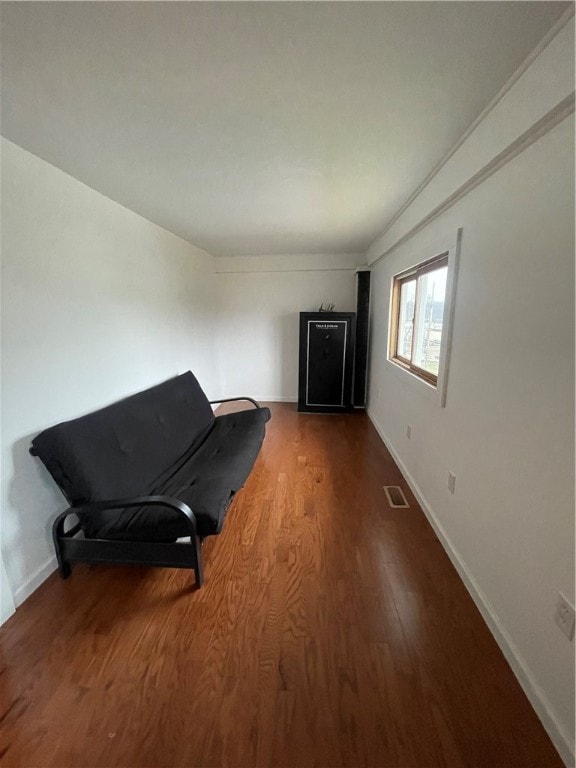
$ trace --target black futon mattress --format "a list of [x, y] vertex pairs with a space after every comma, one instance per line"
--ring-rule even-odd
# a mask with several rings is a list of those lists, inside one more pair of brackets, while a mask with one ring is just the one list
[[[220, 532], [228, 506], [249, 475], [264, 438], [265, 424], [271, 416], [268, 408], [254, 408], [215, 417], [209, 402], [193, 374], [189, 372], [93, 413], [52, 427], [38, 434], [32, 446], [72, 505], [149, 495], [167, 495], [188, 504], [197, 517], [197, 533], [202, 537]], [[171, 541], [189, 534], [183, 516], [167, 508], [145, 506], [78, 515], [86, 537], [122, 540]]]

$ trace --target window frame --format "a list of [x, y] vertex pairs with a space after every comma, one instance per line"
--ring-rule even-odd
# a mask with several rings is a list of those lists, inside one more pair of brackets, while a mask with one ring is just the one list
[[[433, 400], [441, 408], [446, 407], [456, 301], [460, 255], [463, 236], [462, 226], [432, 242], [418, 248], [419, 253], [412, 251], [412, 259], [405, 253], [403, 258], [395, 258], [396, 268], [388, 278], [389, 287], [387, 342], [385, 362], [390, 372], [404, 385], [415, 390], [423, 397]], [[401, 359], [392, 357], [392, 329], [397, 317], [393, 300], [395, 278], [405, 278], [415, 274], [418, 268], [431, 264], [438, 258], [447, 254], [448, 260], [448, 268], [445, 297], [442, 334], [437, 381], [435, 384], [411, 371], [409, 367], [402, 364]]]
[[[411, 360], [403, 356], [398, 352], [398, 335], [400, 328], [401, 297], [402, 287], [407, 283], [415, 280], [415, 288], [414, 311], [412, 319], [412, 345], [414, 341], [415, 320], [420, 297], [420, 288], [419, 279], [423, 276], [438, 269], [449, 266], [449, 251], [447, 250], [397, 275], [392, 277], [392, 300], [391, 327], [389, 343], [389, 359], [436, 388], [438, 384], [439, 374], [434, 374], [424, 369], [412, 362], [413, 352], [413, 345], [411, 351]], [[443, 331], [440, 350], [441, 354], [444, 338]]]

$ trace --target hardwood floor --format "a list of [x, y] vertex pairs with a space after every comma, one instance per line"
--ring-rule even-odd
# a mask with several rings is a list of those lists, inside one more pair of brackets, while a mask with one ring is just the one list
[[[298, 414], [294, 405], [275, 404], [265, 444], [249, 481], [232, 506], [223, 533], [204, 544], [206, 586], [191, 592], [192, 572], [163, 569], [77, 566], [66, 583], [53, 574], [0, 630], [2, 657], [0, 762], [24, 768], [134, 767], [335, 768], [538, 767], [563, 765], [448, 558], [365, 414], [322, 416]], [[390, 509], [381, 485], [402, 485], [411, 509]]]

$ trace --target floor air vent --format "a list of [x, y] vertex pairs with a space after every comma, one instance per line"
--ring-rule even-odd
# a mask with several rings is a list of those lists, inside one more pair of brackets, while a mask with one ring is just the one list
[[409, 508], [409, 505], [403, 492], [400, 486], [383, 486], [386, 493], [389, 505], [393, 508]]

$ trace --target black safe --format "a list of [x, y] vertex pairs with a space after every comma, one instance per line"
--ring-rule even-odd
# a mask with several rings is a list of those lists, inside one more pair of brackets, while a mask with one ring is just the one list
[[348, 411], [352, 410], [352, 388], [354, 359], [355, 313], [317, 312], [300, 312], [299, 382], [298, 410], [302, 412], [330, 413]]

